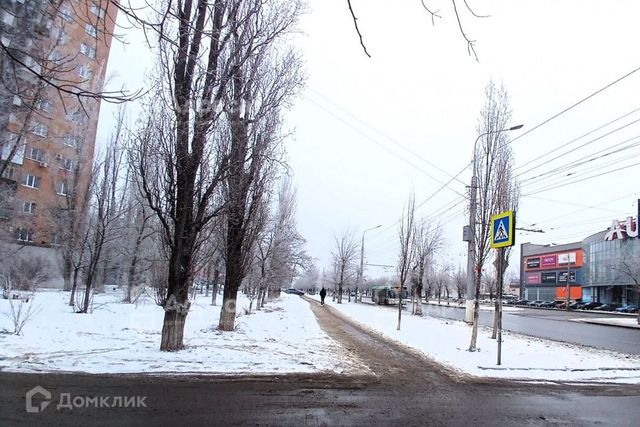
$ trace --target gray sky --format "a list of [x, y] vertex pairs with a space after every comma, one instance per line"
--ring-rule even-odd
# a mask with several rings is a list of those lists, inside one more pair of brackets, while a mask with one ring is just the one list
[[[475, 1], [477, 12], [492, 17], [475, 19], [465, 10], [460, 11], [465, 31], [476, 43], [479, 63], [469, 56], [449, 1], [435, 0], [426, 2], [443, 16], [432, 27], [430, 16], [423, 10], [419, 0], [352, 0], [371, 59], [361, 50], [345, 0], [310, 0], [310, 12], [301, 20], [298, 43], [306, 61], [307, 85], [288, 114], [288, 126], [296, 132], [287, 142], [288, 155], [298, 193], [298, 220], [300, 232], [308, 239], [308, 249], [321, 268], [328, 267], [335, 236], [351, 229], [359, 239], [363, 229], [381, 224], [383, 228], [366, 233], [366, 261], [376, 264], [396, 264], [397, 255], [397, 223], [410, 192], [415, 192], [417, 204], [422, 203], [461, 170], [459, 177], [421, 206], [417, 213], [443, 225], [445, 243], [441, 261], [465, 266], [466, 245], [462, 240], [462, 226], [466, 221], [465, 186], [470, 180], [470, 163], [484, 88], [490, 79], [505, 86], [510, 96], [514, 124], [524, 123], [524, 128], [511, 134], [512, 139], [531, 131], [512, 142], [523, 192], [517, 225], [545, 229], [545, 234], [518, 233], [516, 242], [563, 243], [579, 240], [636, 211], [640, 165], [570, 185], [563, 184], [640, 162], [640, 146], [633, 146], [640, 134], [640, 111], [640, 71], [632, 75], [539, 128], [531, 129], [583, 98], [639, 67], [640, 5], [637, 1]], [[125, 30], [128, 46], [116, 44], [111, 53], [108, 74], [114, 76], [111, 85], [144, 86], [144, 69], [153, 59], [138, 33]], [[99, 134], [104, 139], [112, 122], [113, 107], [103, 105]], [[628, 149], [578, 165], [615, 147]], [[556, 168], [563, 173], [542, 179], [536, 176]], [[384, 274], [381, 268], [367, 267], [368, 276]], [[619, 120], [599, 130], [594, 130], [615, 119]]]

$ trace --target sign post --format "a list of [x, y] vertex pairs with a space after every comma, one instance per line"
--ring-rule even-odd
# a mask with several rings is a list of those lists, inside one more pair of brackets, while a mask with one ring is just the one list
[[498, 307], [497, 338], [497, 365], [501, 365], [502, 320], [502, 293], [504, 281], [504, 248], [515, 245], [515, 213], [512, 211], [506, 211], [491, 217], [491, 235], [490, 246], [498, 251]]

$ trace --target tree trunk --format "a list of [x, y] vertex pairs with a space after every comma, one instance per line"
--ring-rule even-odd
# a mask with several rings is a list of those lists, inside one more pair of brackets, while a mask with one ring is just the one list
[[75, 298], [77, 287], [78, 282], [79, 268], [74, 268], [73, 273], [73, 277], [71, 293], [70, 298], [69, 305], [73, 307], [75, 306]]
[[235, 327], [236, 309], [236, 300], [237, 290], [233, 297], [225, 285], [224, 296], [224, 302], [223, 307], [220, 314], [219, 325], [219, 329], [223, 331], [233, 331]]
[[339, 284], [338, 293], [338, 299], [337, 303], [340, 304], [342, 303], [342, 295], [343, 291], [342, 284]]
[[63, 276], [64, 282], [63, 291], [71, 291], [73, 286], [72, 277], [73, 269], [72, 261], [70, 257], [71, 256], [63, 255]]
[[415, 315], [420, 316], [422, 316], [423, 312], [422, 307], [422, 284], [419, 283], [415, 288], [415, 302], [414, 311]]
[[481, 279], [480, 274], [477, 274], [475, 280], [475, 290], [474, 309], [473, 313], [472, 334], [469, 350], [473, 352], [477, 350], [477, 334], [478, 330], [479, 310], [480, 284]]
[[85, 286], [85, 291], [83, 303], [81, 311], [81, 313], [88, 313], [89, 303], [90, 303], [91, 287], [90, 283], [87, 283], [86, 288]]
[[496, 298], [495, 305], [495, 313], [494, 318], [493, 329], [491, 339], [496, 339], [497, 335], [498, 324], [499, 316], [499, 302]]
[[219, 284], [220, 274], [220, 270], [218, 266], [218, 263], [216, 261], [216, 266], [214, 270], [214, 274], [212, 288], [212, 300], [211, 305], [216, 306], [217, 304], [217, 297]]
[[186, 315], [183, 311], [174, 309], [165, 311], [165, 313], [162, 331], [162, 337], [160, 349], [162, 351], [175, 351], [183, 349], [183, 338]]

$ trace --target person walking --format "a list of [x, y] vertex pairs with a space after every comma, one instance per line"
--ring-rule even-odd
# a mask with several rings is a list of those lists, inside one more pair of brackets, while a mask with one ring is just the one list
[[326, 290], [323, 286], [320, 292], [321, 302], [322, 307], [324, 304], [324, 303], [326, 295]]

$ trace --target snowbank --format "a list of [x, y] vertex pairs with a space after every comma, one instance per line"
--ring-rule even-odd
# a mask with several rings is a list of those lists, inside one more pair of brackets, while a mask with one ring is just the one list
[[471, 335], [471, 327], [463, 322], [429, 317], [415, 317], [403, 310], [401, 330], [397, 332], [397, 308], [345, 302], [337, 304], [327, 299], [328, 304], [354, 320], [385, 336], [422, 352], [434, 360], [453, 369], [476, 376], [531, 380], [538, 381], [570, 381], [640, 383], [640, 357], [535, 338], [503, 331], [502, 354], [502, 364], [497, 366], [497, 341], [490, 339], [491, 329], [479, 327], [478, 342], [479, 352], [467, 352]]
[[[3, 314], [9, 311], [8, 300], [0, 300], [0, 370], [28, 372], [67, 371], [94, 373], [195, 373], [228, 374], [248, 373], [257, 374], [283, 373], [340, 372], [358, 371], [365, 368], [322, 331], [308, 305], [297, 296], [286, 294], [267, 306], [265, 310], [238, 317], [236, 331], [220, 333], [216, 328], [221, 308], [211, 306], [209, 297], [199, 296], [193, 304], [187, 319], [185, 331], [185, 350], [172, 353], [159, 352], [163, 310], [146, 297], [136, 305], [121, 303], [123, 293], [117, 292], [95, 295], [93, 314], [75, 314], [67, 304], [69, 292], [43, 290], [37, 293], [34, 302], [41, 310], [25, 327], [22, 336], [1, 333], [2, 329], [13, 330], [12, 322]], [[238, 313], [250, 304], [243, 296], [239, 296]]]

